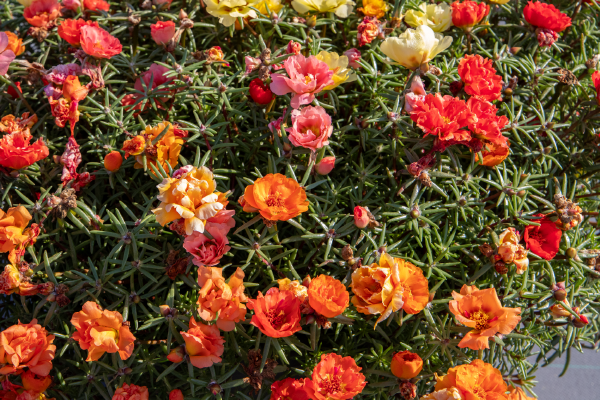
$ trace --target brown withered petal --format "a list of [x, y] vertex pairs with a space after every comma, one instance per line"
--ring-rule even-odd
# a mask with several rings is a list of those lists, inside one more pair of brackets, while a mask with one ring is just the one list
[[250, 350], [248, 353], [249, 362], [247, 366], [242, 366], [248, 377], [243, 378], [244, 382], [250, 384], [253, 390], [253, 393], [257, 393], [262, 387], [263, 378], [274, 382], [275, 378], [274, 368], [278, 365], [276, 361], [272, 359], [267, 359], [264, 366], [262, 374], [260, 372], [260, 368], [262, 360], [261, 350]]

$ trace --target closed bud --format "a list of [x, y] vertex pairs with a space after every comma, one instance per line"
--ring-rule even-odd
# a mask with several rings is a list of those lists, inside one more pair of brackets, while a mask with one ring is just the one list
[[325, 175], [329, 174], [334, 168], [336, 159], [333, 155], [328, 157], [324, 157], [320, 162], [316, 164], [315, 168], [317, 172], [321, 175]]
[[216, 396], [217, 395], [221, 393], [222, 389], [220, 385], [215, 381], [211, 381], [213, 382], [209, 383], [208, 388], [211, 393]]
[[526, 193], [527, 193], [526, 190], [521, 190], [517, 192], [517, 196], [521, 197], [521, 198], [525, 197]]
[[367, 227], [370, 221], [369, 215], [369, 211], [365, 208], [360, 206], [356, 206], [354, 209], [354, 220], [355, 226], [361, 229]]
[[567, 296], [567, 291], [563, 289], [560, 289], [556, 291], [555, 290], [553, 295], [556, 300], [561, 301], [565, 300]]
[[286, 152], [290, 152], [292, 150], [292, 146], [288, 143], [284, 143], [283, 146], [283, 150]]
[[188, 15], [182, 8], [179, 13], [179, 19], [182, 20], [188, 18]]
[[415, 219], [420, 217], [421, 215], [421, 214], [420, 210], [418, 206], [414, 206], [411, 211], [410, 214], [411, 217]]
[[311, 277], [308, 275], [303, 279], [302, 284], [302, 285], [308, 288], [310, 285], [311, 281]]
[[577, 249], [571, 247], [567, 249], [566, 253], [569, 258], [573, 259], [577, 257]]
[[184, 400], [184, 397], [182, 391], [179, 389], [173, 389], [169, 394], [169, 400]]
[[314, 28], [316, 24], [317, 20], [317, 19], [316, 15], [310, 15], [310, 16], [306, 18], [306, 25], [310, 28]]
[[508, 96], [511, 96], [513, 94], [513, 90], [511, 88], [507, 88], [504, 90], [504, 94]]

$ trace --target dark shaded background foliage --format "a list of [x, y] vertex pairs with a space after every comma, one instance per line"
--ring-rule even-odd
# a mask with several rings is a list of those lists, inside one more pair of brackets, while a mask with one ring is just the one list
[[[600, 252], [594, 226], [598, 207], [597, 102], [589, 77], [597, 64], [599, 6], [578, 1], [551, 1], [575, 21], [551, 50], [541, 50], [522, 17], [523, 0], [493, 7], [489, 26], [476, 27], [472, 32], [473, 52], [490, 58], [506, 84], [512, 79], [518, 83], [499, 108], [511, 120], [504, 133], [511, 141], [511, 156], [495, 169], [478, 166], [468, 149], [454, 146], [441, 155], [430, 173], [434, 186], [427, 189], [405, 172], [405, 167], [431, 148], [432, 138], [425, 139], [406, 114], [390, 119], [387, 112], [399, 110], [399, 99], [410, 71], [385, 64], [375, 42], [363, 48], [358, 82], [343, 85], [318, 101], [334, 118], [335, 130], [325, 153], [337, 156], [336, 169], [327, 177], [310, 174], [308, 150], [283, 151], [284, 138], [273, 137], [266, 124], [280, 115], [289, 102], [281, 97], [268, 112], [246, 97], [250, 78], [243, 76], [245, 55], [257, 56], [262, 49], [260, 36], [277, 57], [290, 39], [300, 42], [314, 55], [324, 48], [340, 53], [356, 45], [357, 14], [343, 20], [320, 16], [314, 29], [293, 21], [294, 9], [285, 6], [276, 25], [264, 15], [252, 21], [252, 29], [235, 30], [223, 27], [195, 0], [175, 1], [169, 10], [142, 10], [138, 3], [111, 2], [111, 13], [91, 16], [121, 41], [124, 52], [103, 65], [106, 88], [90, 94], [80, 106], [82, 115], [74, 133], [85, 159], [79, 169], [95, 173], [96, 180], [78, 194], [78, 206], [63, 220], [47, 215], [44, 198], [60, 189], [60, 166], [49, 157], [24, 171], [18, 177], [1, 174], [2, 208], [23, 203], [43, 226], [43, 234], [25, 259], [36, 264], [35, 280], [67, 284], [70, 304], [62, 308], [42, 297], [1, 296], [0, 307], [3, 328], [35, 317], [57, 336], [51, 394], [58, 398], [107, 399], [125, 381], [148, 386], [152, 398], [165, 398], [171, 388], [182, 388], [188, 398], [211, 398], [206, 384], [217, 379], [226, 399], [268, 398], [268, 380], [257, 395], [242, 380], [249, 350], [263, 347], [258, 330], [247, 324], [224, 336], [227, 342], [222, 364], [203, 370], [174, 365], [165, 358], [176, 331], [187, 330], [187, 320], [194, 313], [197, 294], [195, 265], [188, 266], [188, 274], [171, 281], [165, 274], [165, 259], [173, 248], [183, 254], [181, 237], [156, 223], [149, 210], [156, 205], [156, 181], [128, 159], [119, 172], [111, 176], [101, 167], [104, 154], [121, 147], [128, 135], [166, 119], [190, 131], [180, 157], [181, 165], [197, 161], [213, 169], [221, 192], [229, 190], [234, 201], [258, 175], [280, 172], [304, 182], [311, 204], [309, 211], [272, 233], [259, 221], [230, 236], [233, 249], [221, 260], [227, 277], [238, 265], [246, 272], [247, 292], [253, 297], [277, 283], [273, 279], [327, 273], [349, 284], [351, 269], [341, 258], [341, 249], [349, 243], [364, 265], [374, 261], [382, 248], [423, 268], [434, 296], [429, 308], [417, 315], [403, 315], [373, 330], [374, 319], [357, 313], [351, 305], [345, 315], [355, 319], [352, 326], [335, 323], [329, 331], [307, 326], [270, 355], [278, 361], [276, 378], [308, 376], [322, 353], [333, 352], [354, 357], [370, 382], [360, 398], [389, 398], [398, 386], [388, 369], [392, 353], [408, 348], [426, 360], [418, 391], [428, 391], [434, 374], [479, 356], [474, 352], [456, 348], [464, 330], [454, 323], [447, 306], [451, 292], [472, 281], [481, 287], [495, 287], [505, 306], [522, 308], [522, 324], [482, 356], [502, 371], [506, 379], [532, 386], [537, 369], [562, 354], [598, 345], [599, 275], [588, 262]], [[477, 248], [510, 225], [522, 231], [535, 213], [553, 211], [553, 195], [560, 192], [580, 202], [586, 221], [563, 235], [559, 256], [549, 262], [530, 254], [529, 271], [517, 276], [513, 265], [507, 275], [499, 275]], [[86, 355], [71, 338], [70, 317], [89, 299], [123, 313], [138, 341], [133, 356], [124, 362], [109, 353], [96, 362], [85, 363]], [[142, 94], [154, 107], [137, 118], [119, 104], [123, 96], [132, 92], [133, 83], [154, 61], [169, 65], [180, 89], [162, 109], [155, 107], [161, 88]], [[11, 80], [22, 82], [24, 97], [40, 118], [31, 133], [45, 138], [52, 155], [62, 155], [69, 131], [55, 126], [41, 83], [25, 84], [26, 69], [12, 65]], [[455, 28], [445, 34], [454, 36], [453, 46], [432, 61], [443, 73], [424, 77], [428, 91], [449, 94], [449, 84], [458, 79], [456, 68], [467, 47], [464, 34]], [[181, 7], [195, 23], [171, 55], [150, 39], [150, 25], [158, 19], [176, 19]], [[48, 67], [72, 61], [68, 44], [53, 31], [42, 44], [28, 38], [25, 59]], [[577, 329], [569, 323], [553, 323], [548, 309], [554, 302], [549, 288], [558, 281], [566, 281], [568, 299], [590, 319], [590, 325]], [[22, 16], [22, 6], [11, 0], [0, 4], [1, 30], [13, 30], [23, 37], [28, 27]], [[192, 58], [192, 52], [220, 45], [231, 67], [208, 66]], [[379, 228], [361, 231], [354, 227], [351, 216], [354, 205], [368, 206], [381, 224]], [[5, 83], [0, 88], [0, 116], [28, 111], [24, 103], [7, 96]], [[161, 317], [157, 307], [164, 303], [179, 309], [179, 316], [171, 321]], [[253, 219], [232, 201], [238, 228]], [[561, 68], [573, 72], [579, 81], [572, 85], [559, 82]], [[419, 3], [401, 0], [393, 6], [398, 14]], [[580, 261], [566, 256], [569, 247], [577, 249]], [[96, 214], [105, 222], [97, 227], [89, 222]], [[131, 25], [130, 14], [142, 18], [138, 26]], [[418, 206], [421, 215], [414, 219], [410, 211]]]

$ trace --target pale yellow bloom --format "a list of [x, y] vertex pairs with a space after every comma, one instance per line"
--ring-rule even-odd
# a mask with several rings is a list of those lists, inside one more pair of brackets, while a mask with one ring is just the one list
[[334, 52], [321, 51], [317, 56], [318, 59], [326, 63], [330, 70], [334, 72], [333, 78], [333, 84], [330, 85], [323, 88], [323, 90], [330, 90], [335, 88], [343, 83], [357, 81], [357, 75], [348, 67], [349, 61], [346, 55], [340, 56]]
[[423, 400], [463, 400], [463, 398], [459, 391], [455, 386], [450, 388], [442, 389], [431, 393], [424, 396], [419, 399]]
[[448, 48], [452, 42], [452, 38], [435, 32], [429, 27], [425, 25], [421, 25], [415, 29], [408, 29], [398, 37], [388, 37], [380, 46], [382, 52], [391, 59], [400, 65], [413, 70], [428, 62], [441, 52]]
[[449, 29], [452, 25], [452, 9], [447, 3], [433, 4], [421, 3], [419, 7], [421, 11], [408, 10], [403, 20], [411, 27], [415, 28], [421, 25], [429, 26], [434, 31], [440, 33]]
[[271, 13], [279, 13], [279, 12], [283, 7], [281, 0], [264, 0], [260, 2], [256, 8], [264, 15], [269, 15], [268, 11], [267, 10], [267, 6]]
[[256, 12], [249, 7], [257, 7], [259, 0], [206, 0], [206, 4], [208, 13], [219, 18], [219, 22], [225, 26], [228, 27], [234, 24], [237, 18], [244, 17], [256, 18], [257, 16]]
[[355, 2], [351, 0], [292, 0], [292, 7], [300, 14], [304, 14], [309, 12], [324, 13], [332, 12], [337, 16], [341, 18], [346, 18], [352, 13]]

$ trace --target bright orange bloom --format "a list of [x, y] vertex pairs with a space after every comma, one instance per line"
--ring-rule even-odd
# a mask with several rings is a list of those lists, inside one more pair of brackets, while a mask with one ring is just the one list
[[8, 40], [9, 40], [7, 48], [4, 50], [12, 50], [16, 57], [17, 56], [21, 55], [25, 50], [25, 46], [22, 45], [24, 39], [20, 39], [17, 35], [12, 32], [8, 31], [3, 32], [8, 36]]
[[21, 169], [29, 166], [38, 161], [43, 159], [49, 155], [49, 150], [42, 139], [38, 139], [34, 144], [30, 144], [32, 137], [30, 133], [30, 128], [37, 120], [37, 116], [28, 117], [29, 113], [24, 113], [22, 118], [16, 118], [12, 115], [7, 115], [0, 120], [0, 132], [8, 133], [0, 139], [0, 165], [12, 169]]
[[125, 152], [125, 160], [131, 155], [140, 155], [144, 150], [146, 146], [146, 138], [142, 135], [138, 135], [124, 142], [122, 150]]
[[392, 313], [401, 309], [410, 314], [417, 314], [425, 307], [429, 300], [428, 282], [421, 269], [402, 259], [392, 257], [388, 254], [383, 254], [380, 259], [379, 264], [374, 263], [369, 266], [362, 266], [354, 271], [352, 275], [352, 290], [355, 295], [352, 300], [358, 311], [364, 314], [381, 314], [376, 324], [388, 318]]
[[54, 22], [57, 18], [61, 16], [60, 5], [57, 0], [35, 0], [29, 7], [25, 8], [23, 15], [29, 24], [35, 27], [44, 27], [49, 25]]
[[24, 231], [32, 217], [25, 207], [20, 206], [10, 208], [6, 213], [0, 209], [0, 252], [8, 252], [13, 250], [17, 246], [29, 238]]
[[116, 151], [111, 152], [105, 156], [104, 161], [104, 167], [109, 171], [114, 172], [119, 170], [122, 164], [123, 160], [122, 156], [121, 156], [120, 152]]
[[486, 363], [481, 360], [477, 359], [468, 364], [461, 365], [449, 369], [447, 374], [441, 377], [436, 375], [437, 382], [435, 386], [436, 391], [445, 389], [458, 388], [463, 399], [474, 400], [507, 400], [508, 396], [505, 394], [507, 387], [503, 379], [501, 372], [490, 364]]
[[328, 318], [333, 318], [343, 313], [349, 304], [349, 294], [346, 288], [342, 282], [330, 276], [322, 274], [311, 281], [308, 291], [309, 304], [317, 313]]
[[367, 17], [383, 18], [389, 8], [388, 4], [383, 0], [363, 0], [361, 8], [357, 10], [361, 12]]
[[109, 59], [116, 55], [121, 53], [122, 49], [122, 46], [119, 40], [103, 29], [93, 26], [86, 25], [81, 27], [81, 45], [83, 50], [89, 55], [96, 58], [104, 58]]
[[397, 377], [401, 379], [411, 379], [417, 376], [421, 371], [423, 367], [423, 361], [419, 355], [406, 350], [396, 353], [393, 357], [391, 364], [391, 370], [393, 374]]
[[186, 351], [190, 359], [191, 364], [198, 368], [206, 368], [211, 366], [215, 363], [221, 362], [221, 356], [224, 351], [224, 345], [225, 341], [220, 335], [219, 329], [214, 325], [206, 325], [202, 323], [197, 323], [193, 316], [189, 323], [189, 331], [181, 333], [185, 342]]
[[[157, 162], [160, 163], [165, 171], [168, 171], [167, 163], [173, 168], [178, 164], [179, 156], [184, 140], [180, 137], [176, 135], [173, 125], [169, 121], [164, 121], [154, 126], [147, 126], [141, 134], [146, 139], [146, 143], [145, 147], [148, 167], [151, 173], [155, 174], [149, 165], [154, 165], [158, 170]], [[136, 163], [133, 168], [139, 169], [144, 168], [142, 154], [136, 155]], [[158, 138], [165, 129], [166, 131], [158, 141], [153, 143], [156, 138]]]
[[458, 73], [464, 83], [464, 89], [466, 93], [481, 100], [490, 101], [501, 100], [502, 82], [502, 77], [497, 75], [491, 59], [484, 58], [479, 55], [465, 55], [461, 60], [458, 67]]
[[244, 273], [239, 267], [226, 283], [222, 274], [223, 268], [202, 266], [198, 268], [198, 284], [200, 288], [198, 302], [198, 314], [204, 321], [213, 321], [218, 316], [216, 324], [218, 328], [224, 331], [232, 331], [235, 327], [235, 323], [245, 320], [246, 308], [245, 304], [248, 300], [244, 292], [244, 285], [243, 283]]
[[82, 311], [74, 313], [71, 319], [71, 323], [77, 330], [73, 335], [73, 339], [79, 343], [81, 349], [88, 350], [88, 355], [86, 361], [97, 361], [105, 352], [114, 353], [118, 352], [121, 359], [125, 360], [130, 357], [133, 351], [135, 338], [130, 331], [128, 326], [123, 324], [123, 316], [117, 311], [102, 310], [98, 304], [88, 301], [82, 306]]
[[503, 307], [497, 296], [495, 288], [480, 290], [474, 286], [463, 285], [460, 294], [455, 292], [452, 293], [454, 300], [449, 303], [450, 310], [455, 316], [458, 321], [464, 325], [472, 328], [473, 330], [467, 333], [459, 344], [460, 349], [467, 347], [473, 350], [477, 350], [489, 348], [489, 339], [498, 333], [507, 334], [511, 332], [517, 325], [521, 319], [520, 314], [521, 308], [509, 308]]
[[455, 26], [462, 29], [469, 29], [478, 24], [482, 21], [484, 17], [488, 15], [490, 7], [484, 3], [479, 3], [467, 0], [463, 2], [455, 1], [452, 5], [452, 21]]
[[306, 390], [306, 386], [311, 384], [308, 378], [301, 379], [287, 378], [282, 380], [274, 382], [271, 386], [271, 395], [270, 400], [309, 400], [308, 394]]
[[40, 376], [47, 376], [52, 368], [52, 361], [55, 354], [56, 346], [52, 344], [55, 337], [54, 335], [49, 335], [46, 330], [34, 319], [28, 324], [19, 323], [8, 328], [0, 333], [0, 366], [0, 375], [15, 374], [17, 375], [22, 373], [24, 368], [28, 368], [33, 373]]
[[80, 18], [76, 20], [72, 19], [66, 19], [62, 22], [58, 28], [58, 32], [59, 36], [73, 46], [79, 47], [81, 44], [81, 28], [84, 26], [91, 26], [99, 28], [98, 22], [92, 21], [87, 21]]
[[52, 376], [38, 376], [29, 370], [24, 373], [21, 376], [23, 387], [25, 390], [30, 391], [37, 393], [41, 393], [45, 392], [52, 382]]
[[262, 217], [271, 221], [286, 221], [299, 215], [308, 210], [308, 202], [304, 188], [299, 185], [294, 179], [288, 178], [281, 174], [269, 174], [264, 177], [256, 179], [253, 185], [246, 186], [244, 197], [245, 202], [244, 211], [249, 212], [253, 212], [258, 209]]
[[417, 100], [410, 117], [424, 132], [426, 136], [431, 134], [436, 136], [442, 141], [467, 141], [471, 139], [471, 133], [463, 128], [478, 121], [463, 100], [447, 95], [442, 96], [439, 93], [435, 94], [427, 94], [423, 100]]
[[355, 360], [351, 357], [342, 357], [333, 353], [329, 353], [321, 355], [321, 360], [315, 367], [312, 374], [312, 384], [307, 385], [306, 388], [311, 399], [318, 400], [344, 400], [351, 399], [362, 392], [367, 383], [363, 374], [360, 373], [362, 368], [357, 366]]
[[527, 396], [521, 387], [517, 388], [511, 386], [510, 385], [509, 390], [508, 400], [537, 400], [536, 398]]
[[110, 7], [109, 3], [103, 0], [83, 0], [83, 7], [85, 10], [94, 11], [109, 11]]
[[273, 287], [268, 290], [264, 297], [260, 291], [256, 300], [249, 299], [248, 308], [255, 311], [250, 323], [257, 327], [264, 334], [273, 338], [288, 337], [301, 330], [300, 321], [301, 317], [300, 306], [300, 300], [292, 291], [281, 291], [277, 288]]
[[157, 44], [162, 45], [167, 45], [171, 39], [175, 36], [176, 29], [174, 21], [157, 21], [156, 23], [151, 25], [151, 34], [152, 38]]
[[136, 386], [138, 385], [124, 383], [122, 387], [118, 388], [113, 395], [112, 400], [149, 400], [149, 392], [146, 386]]
[[[503, 162], [507, 158], [510, 153], [510, 142], [506, 141], [506, 145], [499, 145], [492, 143], [486, 144], [487, 150], [482, 150], [483, 160], [482, 165], [489, 167], [495, 166]], [[476, 161], [478, 161], [478, 156], [476, 156]]]

